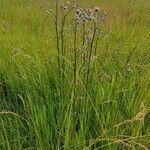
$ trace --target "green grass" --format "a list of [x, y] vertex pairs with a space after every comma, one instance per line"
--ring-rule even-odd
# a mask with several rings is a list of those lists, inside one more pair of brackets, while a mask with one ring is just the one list
[[[150, 32], [149, 28], [150, 20], [150, 0], [138, 0], [134, 1], [122, 0], [94, 0], [78, 1], [80, 7], [88, 7], [99, 6], [101, 10], [108, 13], [108, 17], [101, 27], [102, 34], [98, 46], [96, 57], [92, 55], [88, 80], [86, 80], [86, 70], [89, 66], [82, 67], [82, 61], [81, 56], [84, 50], [79, 46], [81, 41], [79, 33], [77, 41], [77, 57], [76, 84], [73, 83], [74, 77], [73, 41], [72, 14], [68, 17], [67, 28], [68, 35], [65, 40], [65, 72], [63, 81], [60, 81], [59, 70], [57, 63], [57, 55], [55, 31], [55, 27], [52, 16], [48, 11], [54, 8], [54, 2], [47, 0], [0, 0], [0, 150], [22, 150], [26, 149], [49, 150], [65, 149], [66, 150], [95, 150], [99, 149], [108, 150], [134, 149], [132, 150], [150, 149], [150, 57]], [[78, 30], [82, 32], [81, 25]], [[140, 112], [143, 116], [139, 117]], [[141, 105], [144, 104], [144, 109]]]

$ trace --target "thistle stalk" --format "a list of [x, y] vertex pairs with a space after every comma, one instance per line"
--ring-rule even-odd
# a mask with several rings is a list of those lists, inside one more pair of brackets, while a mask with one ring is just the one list
[[74, 44], [73, 48], [74, 52], [74, 91], [76, 87], [77, 70], [77, 51], [76, 47], [77, 41], [77, 24], [75, 21], [74, 32]]
[[58, 23], [58, 13], [59, 5], [58, 0], [55, 0], [55, 11], [56, 9], [55, 16], [55, 25], [56, 39], [57, 55], [58, 69], [59, 75], [59, 79], [61, 82], [61, 67], [60, 56], [60, 52], [59, 39]]
[[[82, 41], [82, 47], [84, 51], [85, 44], [85, 21], [83, 21], [83, 27], [81, 28], [83, 28]], [[84, 68], [86, 61], [85, 63], [86, 59], [86, 55], [85, 52], [83, 52], [83, 66]]]
[[65, 55], [64, 44], [65, 40], [64, 42], [65, 38], [64, 40], [64, 33], [65, 19], [66, 17], [63, 10], [62, 13], [63, 17], [62, 15], [62, 21], [61, 34], [61, 54], [63, 58], [62, 57], [62, 62], [61, 66], [62, 70], [61, 72], [62, 76], [62, 81], [64, 84], [64, 80], [65, 76], [64, 78], [65, 67], [65, 63], [64, 59]]
[[91, 41], [89, 49], [88, 63], [87, 77], [86, 82], [86, 88], [88, 88], [88, 83], [90, 71], [91, 65], [91, 61], [92, 53], [94, 42], [95, 37], [97, 28], [96, 22], [94, 22], [94, 28]]

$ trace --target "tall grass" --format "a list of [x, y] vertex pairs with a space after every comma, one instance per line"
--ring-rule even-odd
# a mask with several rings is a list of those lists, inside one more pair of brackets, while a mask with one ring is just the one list
[[48, 0], [38, 1], [31, 0], [23, 1], [15, 0], [11, 1], [0, 1], [0, 101], [0, 150], [45, 149], [85, 150], [102, 149], [110, 150], [125, 149], [150, 149], [150, 135], [149, 118], [150, 108], [149, 104], [150, 96], [149, 92], [150, 88], [150, 66], [149, 43], [150, 39], [149, 32], [149, 1], [100, 1], [79, 1], [75, 3], [71, 2], [68, 3], [56, 0], [50, 3]]

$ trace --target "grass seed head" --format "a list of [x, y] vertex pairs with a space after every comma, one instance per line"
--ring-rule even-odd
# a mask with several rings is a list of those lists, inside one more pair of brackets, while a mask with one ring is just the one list
[[134, 119], [138, 121], [144, 121], [145, 117], [146, 110], [145, 106], [143, 102], [141, 102], [139, 110], [139, 112], [135, 117]]

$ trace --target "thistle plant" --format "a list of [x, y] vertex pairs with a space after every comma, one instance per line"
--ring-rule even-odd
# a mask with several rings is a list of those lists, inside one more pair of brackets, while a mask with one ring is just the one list
[[[59, 77], [60, 87], [60, 91], [64, 93], [63, 89], [65, 77], [65, 62], [64, 58], [66, 58], [66, 50], [65, 45], [66, 41], [65, 34], [65, 23], [68, 16], [71, 12], [73, 8], [71, 6], [70, 8], [70, 3], [68, 2], [65, 4], [61, 4], [59, 0], [55, 0], [55, 11], [54, 15], [55, 25], [56, 41], [57, 57], [58, 67]], [[63, 93], [62, 95], [64, 95]]]
[[[72, 47], [73, 51], [73, 59], [68, 62], [72, 62], [73, 72], [73, 78], [74, 90], [75, 90], [79, 75], [81, 77], [78, 64], [79, 62], [83, 62], [83, 66], [81, 68], [83, 67], [84, 71], [84, 76], [83, 74], [84, 81], [84, 85], [88, 90], [88, 85], [90, 74], [92, 57], [97, 55], [98, 41], [99, 43], [100, 35], [100, 31], [102, 22], [106, 19], [107, 15], [101, 11], [100, 11], [99, 7], [91, 8], [81, 8], [76, 5], [72, 6], [69, 2], [62, 4], [57, 0], [55, 0], [55, 6], [56, 4], [55, 11], [55, 24], [57, 52], [58, 66], [60, 82], [60, 87], [64, 86], [65, 77], [66, 69], [65, 71], [66, 62], [65, 64], [65, 59], [67, 59], [67, 55], [69, 48], [65, 46], [67, 42], [69, 37], [65, 32], [65, 28], [68, 28], [68, 24], [65, 23], [69, 20], [70, 20], [70, 16], [74, 16], [71, 20], [73, 20], [73, 28], [72, 26], [73, 35], [72, 40], [73, 38], [73, 43]], [[81, 51], [82, 57], [79, 56], [79, 48]], [[66, 50], [67, 48], [67, 52], [66, 54]]]
[[[68, 145], [69, 138], [70, 134], [76, 134], [80, 128], [80, 124], [79, 117], [77, 112], [80, 106], [87, 109], [87, 103], [79, 104], [77, 98], [78, 100], [78, 87], [83, 91], [83, 96], [82, 94], [83, 99], [87, 99], [87, 92], [90, 88], [89, 84], [90, 74], [92, 75], [91, 71], [92, 61], [93, 56], [95, 57], [98, 46], [98, 42], [100, 37], [99, 35], [102, 21], [101, 18], [104, 14], [98, 7], [92, 8], [81, 8], [77, 5], [73, 5], [68, 2], [62, 4], [59, 0], [55, 0], [55, 9], [54, 13], [56, 41], [57, 57], [58, 64], [59, 82], [59, 88], [61, 99], [70, 99], [70, 104], [68, 108], [68, 117], [69, 122], [67, 124], [68, 128], [66, 132], [66, 145]], [[65, 91], [65, 85], [71, 85], [71, 90]], [[71, 122], [72, 119], [74, 125], [74, 129], [70, 132]], [[67, 65], [66, 59], [71, 65], [71, 67]], [[66, 32], [65, 28], [70, 30], [70, 32]]]
[[59, 80], [61, 77], [61, 69], [60, 54], [60, 45], [59, 36], [58, 23], [59, 25], [58, 21], [59, 17], [58, 19], [59, 5], [59, 1], [57, 0], [55, 0], [55, 12], [54, 17], [55, 15], [55, 22], [54, 20], [55, 24], [55, 28], [56, 36], [56, 40], [57, 54], [58, 68], [59, 76]]
[[[104, 13], [100, 12], [100, 11], [99, 7], [95, 7], [94, 9], [90, 8], [89, 9], [85, 8], [76, 9], [75, 20], [76, 18], [76, 23], [78, 23], [78, 24], [82, 22], [82, 47], [83, 51], [85, 48], [87, 51], [87, 53], [84, 52], [83, 55], [83, 67], [86, 66], [87, 66], [86, 81], [86, 87], [87, 89], [89, 79], [91, 64], [91, 58], [92, 58], [94, 43], [95, 45], [94, 55], [96, 56], [96, 53], [98, 45], [100, 29], [101, 26], [100, 26], [102, 22], [106, 19], [107, 15], [108, 14]], [[86, 49], [85, 47], [86, 39], [85, 41], [86, 32], [85, 32], [89, 27], [90, 26], [92, 28], [87, 36], [89, 37], [89, 40]], [[90, 22], [92, 24], [91, 26], [87, 24]]]

